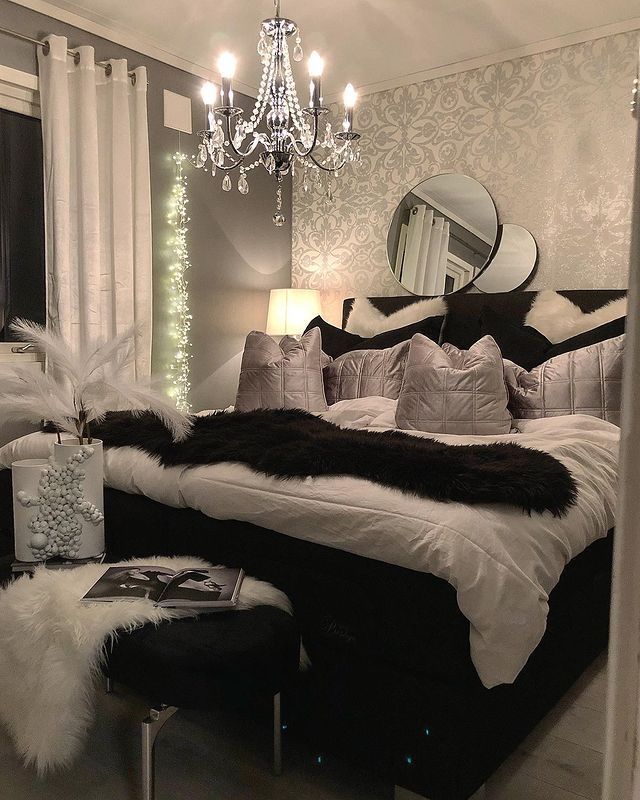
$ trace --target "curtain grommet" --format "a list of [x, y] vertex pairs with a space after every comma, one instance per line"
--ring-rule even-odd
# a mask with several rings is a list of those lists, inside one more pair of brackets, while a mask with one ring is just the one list
[[43, 55], [47, 56], [50, 52], [50, 43], [46, 40], [43, 44], [42, 49]]

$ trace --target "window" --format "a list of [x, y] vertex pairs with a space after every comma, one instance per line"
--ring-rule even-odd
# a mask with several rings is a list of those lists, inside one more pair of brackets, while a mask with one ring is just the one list
[[22, 317], [41, 323], [45, 323], [44, 210], [41, 124], [39, 119], [0, 108], [0, 342], [12, 339], [8, 326], [13, 318]]

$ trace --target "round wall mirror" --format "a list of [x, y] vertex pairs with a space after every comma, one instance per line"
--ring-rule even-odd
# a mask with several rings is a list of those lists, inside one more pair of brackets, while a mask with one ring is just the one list
[[532, 276], [536, 266], [538, 253], [536, 241], [531, 233], [523, 227], [517, 224], [505, 223], [500, 226], [499, 242], [495, 253], [486, 269], [474, 281], [475, 286], [483, 292], [488, 293], [505, 292], [512, 291], [522, 286]]
[[400, 202], [393, 216], [387, 238], [387, 251], [390, 267], [398, 282], [407, 290], [418, 295], [437, 296], [457, 291], [471, 283], [479, 276], [491, 257], [497, 237], [498, 221], [495, 205], [489, 193], [482, 184], [469, 176], [453, 173], [432, 176], [416, 185]]

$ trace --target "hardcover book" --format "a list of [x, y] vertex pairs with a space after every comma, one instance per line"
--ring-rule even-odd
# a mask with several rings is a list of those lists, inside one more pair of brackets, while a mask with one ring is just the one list
[[151, 600], [155, 605], [162, 607], [186, 607], [212, 611], [234, 607], [237, 603], [238, 597], [244, 574], [243, 569], [220, 567], [186, 569], [177, 572], [168, 568], [153, 566], [132, 566], [122, 565], [109, 567], [101, 577], [82, 598], [82, 602], [111, 602], [121, 600], [142, 598]]

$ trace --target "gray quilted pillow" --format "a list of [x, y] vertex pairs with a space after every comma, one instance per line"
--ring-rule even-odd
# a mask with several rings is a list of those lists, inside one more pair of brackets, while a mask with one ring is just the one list
[[465, 351], [446, 343], [440, 347], [425, 336], [416, 333], [412, 339], [396, 413], [396, 423], [399, 428], [437, 433], [494, 435], [508, 433], [511, 426], [511, 416], [507, 410], [508, 394], [504, 379], [502, 356], [498, 346], [491, 336], [485, 336]]
[[289, 336], [283, 337], [279, 343], [265, 333], [253, 331], [247, 336], [242, 360], [238, 391], [235, 405], [237, 411], [247, 411], [259, 408], [298, 408], [310, 411], [324, 411], [327, 407], [323, 386], [322, 369], [327, 357], [321, 352], [321, 336], [318, 328], [314, 328], [299, 339]]
[[622, 376], [625, 334], [554, 357], [529, 372], [505, 359], [505, 375], [510, 395], [510, 408], [515, 418], [536, 418], [574, 414], [585, 414], [598, 417], [619, 425], [620, 421]]
[[331, 405], [341, 400], [354, 399], [363, 397], [378, 396], [394, 399], [398, 398], [403, 378], [405, 365], [410, 345], [408, 340], [394, 346], [380, 350], [353, 350], [333, 360], [324, 370], [324, 382], [327, 402]]

